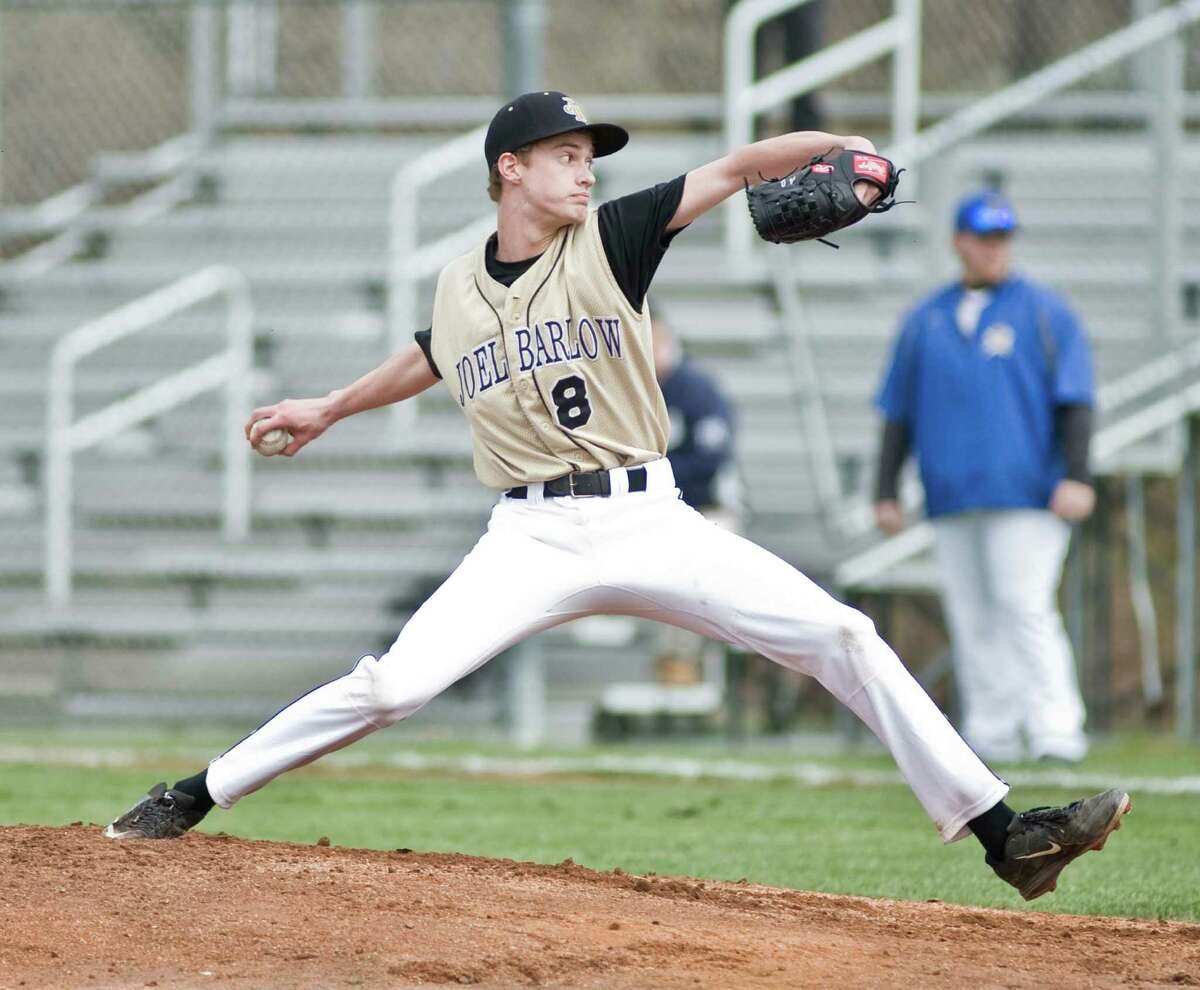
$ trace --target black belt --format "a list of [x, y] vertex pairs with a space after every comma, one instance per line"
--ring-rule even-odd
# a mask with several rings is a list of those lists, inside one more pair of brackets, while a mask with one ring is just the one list
[[[612, 488], [610, 474], [606, 469], [588, 472], [577, 472], [543, 483], [543, 496], [562, 497], [606, 497], [612, 494]], [[647, 491], [647, 469], [643, 466], [627, 469], [628, 491], [632, 493]], [[514, 499], [524, 499], [528, 497], [528, 486], [523, 485], [508, 489], [505, 493], [507, 497]]]

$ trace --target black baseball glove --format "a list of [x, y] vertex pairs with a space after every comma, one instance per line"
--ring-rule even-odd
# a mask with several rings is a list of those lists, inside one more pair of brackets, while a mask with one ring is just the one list
[[[824, 239], [827, 235], [857, 222], [870, 213], [884, 213], [897, 204], [894, 195], [900, 173], [890, 160], [880, 156], [849, 150], [831, 151], [814, 158], [803, 168], [779, 179], [767, 179], [755, 186], [746, 185], [749, 211], [759, 236], [772, 243], [790, 243], [816, 239], [837, 248]], [[855, 193], [854, 184], [861, 180], [880, 189], [881, 196], [870, 206], [864, 205]]]

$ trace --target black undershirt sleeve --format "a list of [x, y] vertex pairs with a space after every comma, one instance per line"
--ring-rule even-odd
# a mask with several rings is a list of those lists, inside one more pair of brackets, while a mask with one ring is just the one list
[[898, 481], [900, 472], [910, 448], [910, 438], [908, 429], [904, 424], [896, 421], [886, 420], [881, 443], [877, 476], [876, 501], [893, 501], [898, 499]]
[[600, 235], [613, 274], [630, 304], [639, 313], [653, 277], [668, 247], [679, 230], [667, 232], [666, 228], [681, 203], [686, 175], [602, 204], [598, 211]]
[[1055, 410], [1056, 429], [1064, 454], [1066, 465], [1066, 478], [1086, 484], [1090, 484], [1089, 457], [1093, 415], [1091, 406], [1086, 404], [1068, 404], [1057, 406]]
[[431, 351], [431, 338], [432, 328], [416, 332], [414, 335], [417, 343], [423, 352], [432, 372], [440, 380], [442, 376], [434, 361]]

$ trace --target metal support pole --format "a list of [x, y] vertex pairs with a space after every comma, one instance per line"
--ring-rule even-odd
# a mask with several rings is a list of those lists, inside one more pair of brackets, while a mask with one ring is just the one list
[[1138, 634], [1144, 706], [1149, 710], [1159, 705], [1163, 697], [1157, 630], [1157, 618], [1150, 586], [1146, 541], [1144, 479], [1140, 474], [1132, 473], [1125, 478], [1129, 578], [1131, 599]]
[[1063, 592], [1066, 631], [1078, 666], [1082, 669], [1088, 643], [1086, 639], [1086, 623], [1087, 539], [1087, 525], [1074, 526], [1069, 553], [1066, 562]]
[[[1158, 343], [1165, 346], [1176, 339], [1179, 332], [1181, 299], [1180, 262], [1183, 211], [1179, 207], [1181, 192], [1179, 176], [1181, 171], [1180, 150], [1183, 139], [1184, 54], [1182, 38], [1178, 32], [1167, 37], [1148, 51], [1151, 119], [1148, 123], [1152, 138], [1150, 166], [1160, 179], [1152, 205], [1154, 240], [1151, 246], [1153, 332]], [[1156, 0], [1142, 0], [1142, 6], [1153, 8], [1161, 6]]]
[[1200, 455], [1200, 416], [1189, 416], [1186, 426], [1184, 458], [1179, 472], [1177, 502], [1176, 649], [1176, 732], [1181, 738], [1192, 739], [1196, 728], [1196, 505], [1198, 468], [1197, 460]]
[[253, 311], [248, 285], [240, 280], [229, 288], [228, 336], [230, 361], [229, 377], [226, 384], [226, 424], [225, 429], [223, 535], [228, 542], [240, 542], [247, 538], [250, 529], [251, 477], [250, 447], [244, 440], [243, 428], [251, 410], [251, 384], [253, 353]]
[[892, 62], [892, 145], [906, 144], [915, 137], [919, 124], [920, 75], [921, 55], [921, 0], [894, 0], [894, 13], [904, 26], [905, 36], [903, 42], [896, 47]]
[[69, 431], [73, 416], [73, 369], [69, 359], [63, 360], [56, 356], [51, 359], [56, 370], [51, 377], [47, 423], [47, 451], [48, 459], [44, 485], [45, 524], [44, 539], [45, 565], [45, 588], [48, 601], [52, 606], [61, 607], [68, 603], [71, 595], [73, 567], [72, 556], [73, 498], [71, 441]]
[[531, 749], [545, 742], [547, 722], [544, 651], [540, 636], [535, 636], [524, 641], [512, 651], [508, 666], [508, 706], [512, 742], [520, 749]]
[[277, 87], [278, 65], [279, 15], [278, 0], [258, 0], [259, 8], [256, 61], [257, 71], [257, 92], [262, 93], [274, 93]]
[[1108, 604], [1111, 592], [1109, 569], [1109, 518], [1112, 506], [1108, 491], [1108, 479], [1098, 476], [1095, 480], [1096, 506], [1091, 517], [1079, 528], [1084, 588], [1084, 613], [1081, 624], [1082, 643], [1078, 655], [1079, 677], [1087, 708], [1089, 724], [1100, 731], [1108, 727], [1111, 709], [1111, 648]]
[[228, 49], [227, 72], [229, 89], [236, 95], [255, 95], [273, 91], [276, 83], [278, 8], [273, 0], [234, 0], [228, 11]]
[[1100, 478], [1095, 481], [1097, 496], [1095, 510], [1098, 524], [1095, 543], [1096, 563], [1094, 589], [1097, 605], [1094, 619], [1095, 637], [1093, 713], [1092, 725], [1101, 730], [1108, 730], [1111, 726], [1113, 707], [1113, 671], [1111, 611], [1113, 554], [1112, 549], [1112, 522], [1113, 498], [1109, 479]]
[[190, 77], [190, 109], [192, 130], [206, 137], [211, 134], [215, 122], [218, 101], [217, 74], [217, 9], [214, 4], [206, 2], [193, 2], [190, 12], [190, 37], [189, 41]]
[[931, 286], [955, 277], [956, 265], [951, 236], [951, 196], [954, 185], [953, 177], [959, 165], [958, 155], [952, 148], [946, 154], [929, 159], [918, 166], [920, 186], [926, 193], [920, 197], [925, 214], [925, 248], [928, 261], [925, 282]]
[[[387, 305], [387, 344], [389, 353], [396, 353], [411, 340], [419, 319], [417, 277], [410, 269], [419, 242], [419, 206], [414, 191], [404, 180], [403, 170], [398, 170], [392, 181], [390, 203], [388, 261], [389, 267]], [[392, 445], [398, 445], [412, 427], [417, 413], [416, 399], [391, 405], [389, 412]]]
[[506, 93], [510, 98], [540, 88], [544, 83], [543, 55], [545, 26], [545, 0], [506, 0], [505, 11], [505, 33], [506, 37], [504, 79]]
[[369, 0], [352, 0], [344, 7], [343, 18], [342, 59], [342, 84], [344, 96], [355, 99], [365, 99], [371, 96], [375, 77], [377, 53], [376, 37], [377, 5]]
[[[743, 111], [740, 105], [745, 90], [751, 86], [756, 65], [756, 54], [753, 31], [739, 29], [747, 9], [744, 3], [731, 5], [724, 24], [724, 150], [728, 152], [750, 144], [753, 132], [753, 115]], [[745, 207], [738, 196], [732, 196], [724, 204], [725, 243], [730, 262], [741, 264], [751, 250], [752, 230], [745, 215]]]
[[[4, 64], [0, 56], [0, 148], [3, 148], [3, 114], [2, 99], [3, 91], [2, 84]], [[0, 55], [2, 57], [4, 36], [3, 13], [3, 8], [0, 6]], [[0, 169], [0, 202], [3, 202], [4, 192], [4, 171]]]
[[236, 96], [254, 95], [257, 83], [256, 61], [257, 57], [257, 14], [252, 0], [233, 0], [228, 8], [226, 23], [226, 82], [229, 92]]

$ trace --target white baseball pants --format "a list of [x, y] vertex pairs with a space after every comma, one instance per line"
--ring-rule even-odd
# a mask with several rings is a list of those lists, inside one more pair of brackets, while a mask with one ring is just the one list
[[1045, 509], [961, 512], [934, 520], [935, 544], [955, 665], [964, 711], [963, 736], [984, 758], [998, 761], [1022, 759], [1026, 741], [1030, 756], [1079, 760], [1087, 753], [1083, 709], [1073, 656], [1055, 598], [1070, 537], [1069, 526]]
[[283, 772], [308, 763], [414, 713], [457, 680], [525, 637], [578, 617], [598, 613], [627, 614], [669, 623], [724, 641], [814, 677], [860, 717], [883, 742], [946, 842], [965, 836], [967, 822], [999, 802], [1009, 790], [967, 746], [862, 614], [835, 600], [794, 568], [760, 547], [708, 521], [678, 498], [668, 461], [648, 463], [648, 491], [629, 493], [624, 469], [614, 470], [611, 497], [542, 499], [540, 485], [531, 486], [527, 499], [500, 498], [483, 537], [446, 581], [412, 617], [383, 657], [364, 656], [348, 674], [310, 691], [210, 764], [206, 783], [216, 803], [226, 808]]

